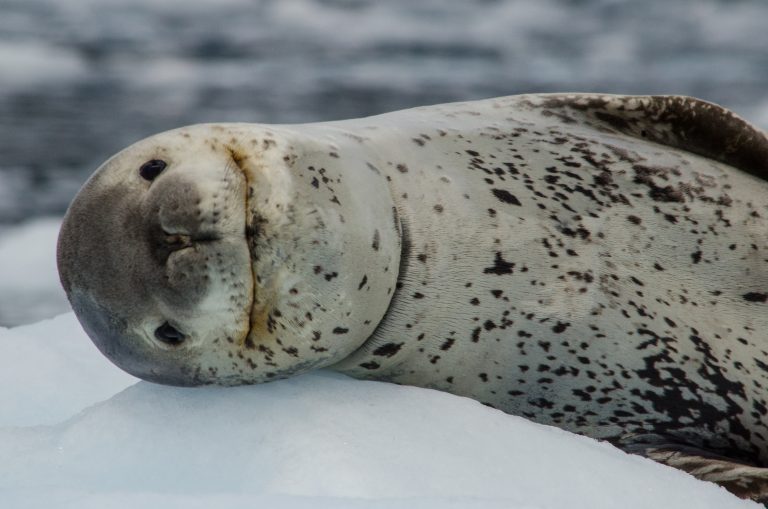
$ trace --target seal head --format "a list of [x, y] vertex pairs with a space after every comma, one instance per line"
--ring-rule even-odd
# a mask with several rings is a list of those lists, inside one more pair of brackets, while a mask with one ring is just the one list
[[[387, 308], [399, 258], [397, 250], [374, 251], [382, 274], [377, 278], [365, 272], [364, 264], [354, 261], [357, 245], [369, 249], [373, 236], [387, 236], [379, 241], [397, 245], [392, 223], [377, 229], [372, 211], [344, 216], [339, 210], [341, 200], [351, 206], [353, 192], [339, 185], [332, 201], [314, 185], [318, 177], [328, 178], [335, 170], [302, 166], [302, 155], [290, 150], [285, 136], [251, 125], [199, 125], [159, 134], [125, 149], [100, 167], [71, 204], [59, 236], [58, 263], [63, 286], [82, 325], [99, 349], [119, 367], [141, 378], [165, 384], [182, 385], [255, 383], [283, 377], [335, 362], [357, 348], [369, 336]], [[313, 151], [311, 142], [302, 145]]]

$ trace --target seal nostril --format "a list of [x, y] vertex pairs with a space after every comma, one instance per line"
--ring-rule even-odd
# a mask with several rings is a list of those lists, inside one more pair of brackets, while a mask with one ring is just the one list
[[157, 339], [169, 345], [177, 345], [183, 342], [185, 338], [185, 335], [172, 326], [167, 322], [165, 322], [155, 330], [154, 334]]
[[167, 164], [165, 161], [157, 159], [153, 159], [143, 164], [138, 171], [143, 179], [150, 181], [154, 180], [167, 166]]
[[165, 243], [173, 250], [180, 250], [192, 246], [192, 239], [190, 235], [180, 234], [170, 234], [165, 231]]

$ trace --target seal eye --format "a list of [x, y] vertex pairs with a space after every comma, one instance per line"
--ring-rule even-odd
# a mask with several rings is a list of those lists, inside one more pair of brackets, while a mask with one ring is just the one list
[[154, 334], [157, 339], [169, 345], [177, 345], [183, 342], [185, 338], [184, 334], [183, 334], [167, 322], [165, 322], [155, 330]]
[[153, 180], [166, 168], [167, 164], [165, 161], [157, 159], [153, 159], [143, 164], [140, 168], [139, 172], [142, 178], [149, 181]]

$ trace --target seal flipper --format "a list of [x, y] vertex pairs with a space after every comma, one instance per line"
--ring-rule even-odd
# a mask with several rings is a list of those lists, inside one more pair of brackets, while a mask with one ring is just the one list
[[732, 112], [718, 105], [694, 98], [683, 96], [627, 96], [582, 94], [566, 95], [554, 94], [541, 96], [542, 102], [536, 105], [547, 110], [567, 109], [577, 117], [586, 116], [622, 133], [686, 151], [713, 159], [768, 181], [768, 135]]
[[698, 479], [718, 484], [740, 498], [753, 500], [768, 506], [768, 468], [759, 467], [741, 460], [734, 459], [676, 441], [674, 438], [656, 435], [628, 435], [612, 442], [617, 447], [628, 453], [640, 455], [660, 463], [686, 472]]

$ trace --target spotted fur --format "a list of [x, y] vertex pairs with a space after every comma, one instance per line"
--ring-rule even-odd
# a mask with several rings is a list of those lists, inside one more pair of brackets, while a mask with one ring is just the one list
[[[507, 412], [616, 444], [722, 484], [743, 495], [758, 498], [768, 494], [763, 465], [768, 464], [768, 349], [764, 337], [768, 322], [767, 219], [768, 140], [765, 135], [723, 108], [691, 98], [540, 94], [421, 108], [359, 120], [275, 128], [253, 125], [193, 126], [147, 139], [106, 164], [68, 214], [60, 246], [61, 279], [90, 335], [118, 364], [156, 381], [181, 384], [262, 382], [326, 365], [356, 377], [429, 387], [469, 397]], [[144, 337], [138, 349], [131, 323], [147, 321], [120, 303], [127, 291], [110, 300], [78, 260], [115, 249], [100, 242], [84, 254], [71, 247], [90, 232], [74, 220], [98, 231], [112, 229], [83, 203], [104, 201], [98, 179], [132, 169], [169, 143], [183, 160], [187, 138], [196, 146], [207, 145], [215, 172], [234, 162], [247, 199], [230, 196], [243, 210], [242, 230], [229, 235], [248, 249], [252, 264], [232, 268], [232, 278], [254, 288], [247, 306], [249, 323], [226, 337], [217, 330], [227, 318], [192, 328], [197, 340], [172, 351], [160, 350]], [[631, 437], [651, 435], [665, 446], [638, 449]], [[174, 186], [188, 185], [204, 196], [212, 186], [197, 186], [178, 171]], [[103, 325], [105, 308], [124, 314], [119, 325]], [[128, 270], [114, 260], [96, 274]], [[702, 468], [710, 453], [729, 460]], [[218, 294], [201, 283], [193, 294]]]

